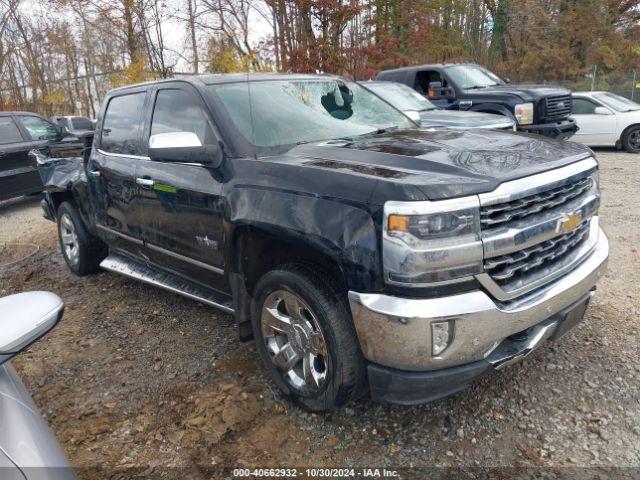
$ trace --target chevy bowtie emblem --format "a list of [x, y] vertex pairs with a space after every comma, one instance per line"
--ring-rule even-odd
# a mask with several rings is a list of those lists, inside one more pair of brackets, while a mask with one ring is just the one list
[[569, 232], [575, 229], [581, 222], [583, 218], [581, 213], [575, 213], [571, 215], [566, 219], [561, 221], [560, 224], [560, 232]]

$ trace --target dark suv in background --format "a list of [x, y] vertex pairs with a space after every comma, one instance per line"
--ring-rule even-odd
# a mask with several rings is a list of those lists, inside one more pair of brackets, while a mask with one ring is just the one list
[[84, 144], [65, 130], [56, 126], [52, 122], [37, 114], [25, 112], [0, 112], [0, 201], [22, 195], [36, 193], [42, 191], [42, 182], [36, 167], [35, 159], [29, 157], [28, 153], [32, 150], [38, 150], [50, 157], [65, 157], [82, 156]]
[[519, 131], [534, 133], [554, 138], [565, 139], [571, 137], [578, 129], [575, 120], [569, 117], [571, 113], [571, 94], [569, 90], [553, 86], [539, 85], [522, 85], [512, 84], [478, 65], [471, 63], [455, 63], [414, 66], [380, 72], [377, 79], [402, 83], [425, 95], [435, 104], [441, 108], [455, 110], [463, 110], [499, 114], [515, 119]]

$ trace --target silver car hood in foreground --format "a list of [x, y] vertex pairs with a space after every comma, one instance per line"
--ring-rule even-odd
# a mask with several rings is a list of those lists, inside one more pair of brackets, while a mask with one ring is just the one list
[[[0, 475], [2, 479], [7, 478], [11, 479], [16, 478], [32, 480], [75, 480], [76, 478], [63, 452], [48, 426], [38, 412], [37, 408], [12, 366], [8, 362], [0, 365], [0, 468], [12, 464], [18, 468], [3, 468]], [[19, 473], [18, 467], [24, 476]]]
[[510, 118], [501, 115], [477, 112], [448, 110], [427, 110], [420, 113], [422, 127], [437, 126], [445, 126], [453, 128], [513, 128], [515, 122]]

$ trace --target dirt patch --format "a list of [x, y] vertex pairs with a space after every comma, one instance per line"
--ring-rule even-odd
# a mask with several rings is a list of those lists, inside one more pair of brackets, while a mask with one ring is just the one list
[[34, 244], [16, 244], [11, 243], [7, 244], [0, 244], [0, 270], [9, 268], [17, 265], [24, 260], [38, 252], [40, 247]]
[[484, 378], [456, 396], [424, 406], [408, 407], [373, 404], [367, 397], [331, 415], [308, 414], [282, 399], [268, 381], [253, 344], [239, 344], [233, 318], [191, 301], [106, 272], [78, 279], [68, 271], [58, 250], [55, 225], [43, 219], [36, 200], [0, 205], [0, 243], [32, 243], [41, 247], [37, 253], [0, 276], [0, 295], [28, 290], [51, 289], [66, 301], [65, 317], [55, 330], [13, 361], [81, 478], [130, 478], [132, 469], [140, 471], [140, 477], [222, 478], [224, 467], [347, 466], [443, 467], [452, 466], [568, 467], [640, 466], [640, 299], [636, 291], [640, 282], [640, 157], [611, 151], [599, 152], [603, 193], [601, 220], [611, 243], [610, 267], [589, 310], [586, 322], [556, 344], [550, 344], [519, 364]]

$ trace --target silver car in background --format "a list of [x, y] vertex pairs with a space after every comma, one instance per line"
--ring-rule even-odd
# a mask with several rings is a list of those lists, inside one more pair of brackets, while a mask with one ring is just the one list
[[28, 292], [0, 298], [0, 479], [5, 480], [72, 480], [76, 478], [62, 450], [14, 369], [7, 360], [27, 348], [53, 328], [62, 317], [64, 305], [60, 297], [48, 292]]
[[81, 116], [58, 116], [51, 119], [60, 127], [67, 129], [72, 135], [82, 135], [95, 131], [95, 125], [91, 119]]
[[502, 115], [471, 111], [459, 110], [444, 110], [439, 108], [422, 95], [406, 85], [400, 83], [388, 81], [366, 81], [359, 84], [405, 114], [423, 127], [429, 127], [440, 126], [458, 129], [474, 129], [478, 128], [489, 129], [516, 130], [516, 124], [513, 119]]

